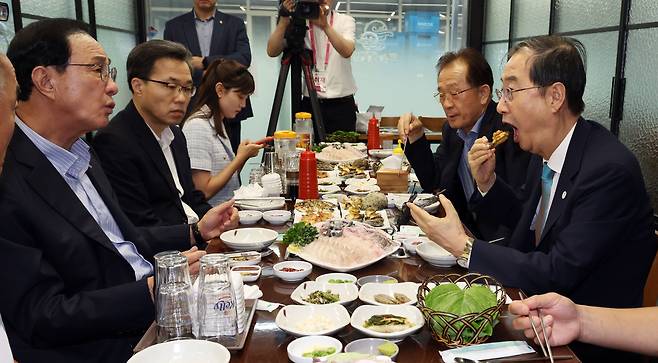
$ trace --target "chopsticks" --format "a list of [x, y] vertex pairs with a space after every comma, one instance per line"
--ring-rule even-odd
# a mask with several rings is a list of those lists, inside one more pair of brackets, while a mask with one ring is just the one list
[[[551, 363], [554, 363], [554, 359], [547, 335], [545, 325], [543, 321], [543, 316], [541, 313], [541, 309], [537, 309], [537, 314], [540, 320], [541, 326], [542, 331], [546, 347], [546, 350], [539, 335], [537, 329], [535, 325], [532, 317], [529, 312], [529, 318], [532, 328], [542, 350], [544, 357], [549, 357]], [[523, 291], [519, 289], [519, 297], [524, 300], [528, 298]], [[548, 351], [548, 356], [546, 352], [546, 351]]]

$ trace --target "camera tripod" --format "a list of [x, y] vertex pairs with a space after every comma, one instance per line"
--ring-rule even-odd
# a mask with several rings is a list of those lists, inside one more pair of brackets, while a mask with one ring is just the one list
[[292, 118], [301, 109], [302, 91], [301, 84], [303, 71], [303, 79], [309, 94], [311, 103], [313, 126], [316, 140], [325, 140], [325, 131], [321, 112], [316, 90], [313, 81], [311, 71], [314, 62], [312, 52], [304, 47], [304, 40], [307, 28], [304, 19], [298, 19], [292, 16], [290, 26], [286, 34], [286, 39], [288, 42], [288, 46], [283, 53], [276, 90], [266, 135], [271, 136], [276, 130], [286, 84], [287, 78], [292, 67], [291, 82], [291, 102]]

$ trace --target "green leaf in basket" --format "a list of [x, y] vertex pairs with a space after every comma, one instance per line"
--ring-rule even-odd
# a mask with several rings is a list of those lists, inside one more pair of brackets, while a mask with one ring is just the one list
[[[439, 285], [433, 288], [425, 297], [425, 305], [430, 309], [436, 311], [449, 313], [461, 316], [471, 313], [479, 313], [497, 304], [496, 294], [491, 291], [487, 286], [481, 285], [474, 285], [465, 289], [461, 289], [458, 285], [451, 283]], [[466, 340], [473, 338], [476, 332], [482, 324], [487, 324], [479, 335], [486, 336], [491, 336], [493, 332], [493, 325], [488, 322], [486, 318], [480, 318], [472, 322], [474, 329], [467, 327], [461, 335]], [[443, 332], [446, 328], [448, 337], [452, 340], [456, 340], [457, 332], [462, 328], [463, 323], [459, 322], [454, 324], [450, 327], [446, 326], [435, 317], [431, 323], [436, 332]]]

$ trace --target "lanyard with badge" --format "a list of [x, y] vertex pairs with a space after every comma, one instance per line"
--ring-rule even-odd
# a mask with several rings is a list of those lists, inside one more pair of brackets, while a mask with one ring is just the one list
[[[314, 32], [315, 26], [311, 24], [310, 38], [312, 51], [313, 53], [315, 66], [313, 72], [313, 83], [315, 88], [317, 92], [326, 92], [326, 73], [331, 49], [331, 45], [329, 40], [327, 36], [326, 48], [324, 60], [324, 66], [321, 70], [318, 66], [317, 55], [315, 43], [315, 39]], [[334, 12], [331, 10], [331, 15], [330, 22], [329, 26], [333, 27], [334, 16]]]

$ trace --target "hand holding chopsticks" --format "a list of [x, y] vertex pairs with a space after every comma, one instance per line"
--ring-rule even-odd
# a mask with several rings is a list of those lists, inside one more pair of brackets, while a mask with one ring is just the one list
[[528, 298], [520, 291], [519, 296], [524, 300], [514, 301], [509, 307], [509, 313], [517, 315], [513, 322], [513, 328], [520, 330], [524, 330], [525, 336], [534, 339], [541, 347], [548, 360], [552, 355], [551, 346], [566, 345], [579, 338], [581, 331], [578, 306], [569, 299], [555, 293], [539, 295]]
[[[530, 312], [529, 313], [530, 323], [532, 327], [533, 331], [542, 350], [543, 354], [546, 358], [548, 350], [548, 357], [550, 358], [550, 362], [553, 363], [554, 361], [550, 345], [542, 315], [540, 309], [537, 309], [537, 314], [539, 318], [541, 324], [542, 334], [543, 339], [544, 337], [545, 347], [544, 345], [536, 327], [535, 328], [534, 320]], [[520, 298], [524, 300], [527, 298], [521, 289], [519, 293]]]

